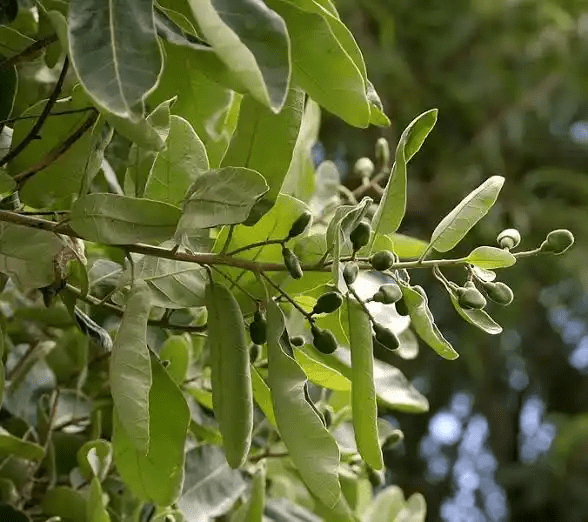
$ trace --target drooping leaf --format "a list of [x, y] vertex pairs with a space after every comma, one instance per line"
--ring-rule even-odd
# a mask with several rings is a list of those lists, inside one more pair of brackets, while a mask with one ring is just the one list
[[341, 496], [341, 489], [338, 478], [337, 470], [339, 463], [339, 451], [336, 443], [324, 426], [317, 412], [307, 401], [305, 395], [306, 376], [296, 361], [283, 350], [281, 338], [285, 328], [283, 313], [279, 307], [273, 300], [268, 300], [267, 305], [268, 335], [269, 382], [277, 425], [290, 456], [310, 491], [328, 507], [334, 507]]
[[45, 455], [45, 451], [43, 447], [33, 442], [26, 441], [12, 435], [2, 428], [0, 431], [0, 455], [6, 456], [10, 455], [24, 459], [39, 461], [43, 459]]
[[212, 445], [203, 445], [189, 451], [186, 456], [185, 479], [182, 495], [177, 502], [178, 508], [187, 516], [196, 514], [203, 517], [217, 517], [228, 511], [235, 501], [243, 492], [247, 486], [240, 472], [232, 469], [228, 466], [222, 449]]
[[182, 216], [177, 228], [177, 236], [188, 232], [193, 229], [209, 228], [221, 225], [227, 225], [240, 223], [246, 220], [254, 204], [261, 196], [267, 192], [268, 187], [263, 177], [255, 171], [246, 168], [226, 167], [224, 168], [211, 170], [198, 177], [189, 189]]
[[209, 169], [208, 159], [204, 145], [195, 132], [191, 125], [184, 119], [177, 116], [171, 116], [170, 125], [170, 132], [166, 142], [166, 147], [158, 153], [151, 170], [145, 188], [144, 197], [176, 205], [180, 204], [193, 181], [202, 173]]
[[432, 348], [441, 356], [447, 359], [454, 359], [458, 357], [458, 353], [453, 348], [449, 342], [445, 339], [435, 324], [433, 316], [428, 306], [428, 299], [422, 287], [418, 286], [410, 286], [401, 282], [400, 287], [402, 291], [403, 297], [410, 315], [412, 325], [421, 339]]
[[257, 206], [259, 210], [254, 217], [259, 218], [272, 207], [279, 193], [291, 162], [294, 148], [299, 132], [303, 109], [304, 94], [300, 89], [294, 88], [289, 90], [284, 106], [279, 113], [275, 114], [250, 96], [245, 96], [241, 102], [238, 124], [226, 154], [222, 161], [221, 166], [234, 166], [250, 168], [262, 174], [270, 188]]
[[81, 83], [96, 103], [110, 112], [120, 117], [132, 119], [136, 107], [157, 83], [162, 65], [161, 52], [158, 44], [153, 21], [153, 5], [151, 0], [123, 0], [118, 2], [97, 0], [72, 0], [69, 5], [68, 33], [71, 59]]
[[308, 2], [295, 2], [288, 0], [268, 0], [268, 5], [282, 16], [286, 22], [291, 41], [293, 61], [292, 66], [293, 81], [307, 92], [309, 96], [327, 110], [338, 116], [351, 125], [358, 127], [368, 127], [370, 119], [370, 107], [366, 93], [366, 86], [360, 70], [335, 36], [324, 13], [318, 13], [315, 6]]
[[149, 395], [149, 432], [151, 437], [148, 454], [137, 451], [123, 426], [121, 417], [115, 412], [114, 418], [113, 445], [116, 466], [123, 480], [135, 495], [142, 500], [162, 506], [168, 506], [175, 502], [180, 495], [184, 479], [185, 445], [190, 418], [190, 412], [182, 393], [157, 359], [153, 357], [151, 363], [153, 383]]
[[229, 465], [234, 468], [240, 467], [245, 461], [250, 447], [253, 422], [253, 406], [248, 344], [246, 338], [244, 322], [240, 308], [231, 291], [220, 284], [210, 281], [206, 287], [206, 304], [208, 312], [208, 339], [211, 350], [211, 380], [214, 410], [223, 438], [223, 443]]
[[70, 224], [74, 231], [85, 239], [104, 244], [131, 244], [139, 242], [164, 241], [172, 237], [180, 218], [181, 212], [179, 208], [165, 203], [146, 199], [141, 199], [107, 193], [93, 193], [77, 199], [71, 207]]
[[445, 252], [451, 250], [467, 233], [489, 210], [493, 206], [504, 183], [504, 177], [500, 176], [492, 176], [462, 200], [437, 226], [433, 232], [429, 245], [429, 249], [433, 248], [440, 252]]
[[283, 20], [279, 15], [259, 0], [247, 2], [233, 2], [229, 0], [189, 0], [190, 7], [204, 37], [213, 48], [216, 54], [247, 89], [250, 94], [261, 103], [276, 112], [280, 111], [285, 101], [290, 79], [290, 63], [288, 33]]
[[149, 396], [152, 383], [150, 358], [146, 337], [147, 323], [151, 306], [150, 301], [150, 291], [145, 282], [138, 280], [133, 284], [126, 301], [125, 311], [113, 345], [112, 353], [110, 359], [110, 386], [114, 404], [122, 427], [135, 449], [143, 455], [147, 454], [150, 444], [150, 436], [149, 429], [150, 425]]
[[481, 246], [474, 249], [464, 260], [480, 268], [493, 270], [493, 269], [509, 267], [516, 263], [516, 258], [507, 250], [489, 246]]
[[266, 474], [264, 465], [262, 464], [258, 468], [253, 477], [251, 484], [250, 492], [248, 500], [231, 516], [230, 522], [262, 522], [265, 503]]
[[407, 164], [415, 153], [420, 149], [424, 141], [436, 123], [438, 110], [432, 109], [420, 115], [411, 122], [403, 132], [396, 148], [395, 159], [390, 176], [384, 192], [372, 221], [372, 226], [374, 230], [374, 236], [393, 234], [398, 230], [406, 211], [407, 169]]
[[352, 388], [351, 386], [353, 422], [356, 443], [359, 451], [364, 460], [374, 469], [379, 470], [383, 465], [383, 459], [378, 434], [376, 394], [373, 369], [373, 351], [372, 328], [369, 317], [358, 302], [349, 298], [347, 307], [348, 313], [352, 376]]

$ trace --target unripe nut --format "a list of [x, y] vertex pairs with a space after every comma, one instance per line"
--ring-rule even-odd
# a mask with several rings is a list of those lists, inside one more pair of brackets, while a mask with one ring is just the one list
[[331, 313], [337, 310], [341, 306], [342, 302], [342, 298], [340, 294], [336, 291], [332, 291], [324, 294], [320, 296], [314, 306], [312, 312], [313, 314], [326, 313]]
[[392, 304], [398, 302], [402, 297], [402, 291], [397, 285], [393, 284], [386, 284], [381, 286], [374, 296], [372, 298], [373, 301], [379, 302], [385, 304]]
[[373, 268], [378, 271], [384, 271], [391, 267], [395, 261], [394, 254], [388, 250], [384, 250], [376, 253], [370, 258], [370, 263]]
[[266, 341], [267, 322], [261, 313], [262, 312], [256, 311], [254, 315], [254, 319], [249, 326], [249, 331], [250, 337], [253, 343], [257, 345], [263, 345]]
[[485, 283], [483, 287], [489, 299], [503, 306], [507, 306], [513, 301], [514, 297], [513, 292], [509, 286], [504, 283], [500, 282], [488, 282], [490, 283]]
[[568, 229], [559, 229], [552, 231], [548, 234], [546, 240], [541, 245], [541, 252], [549, 252], [558, 255], [563, 253], [573, 245], [574, 241], [574, 236]]
[[290, 338], [290, 342], [293, 346], [300, 347], [304, 345], [305, 344], [305, 340], [303, 336], [295, 336]]
[[521, 238], [520, 234], [518, 230], [513, 228], [509, 228], [511, 229], [506, 229], [499, 233], [497, 237], [497, 241], [498, 245], [502, 248], [510, 249], [514, 248], [520, 244]]
[[293, 279], [299, 279], [303, 276], [303, 272], [299, 261], [297, 256], [288, 248], [284, 246], [282, 249], [282, 254], [285, 266]]
[[355, 163], [353, 171], [361, 178], [369, 178], [373, 175], [375, 168], [373, 163], [368, 157], [363, 157], [358, 159]]
[[388, 142], [385, 138], [382, 137], [377, 140], [375, 149], [375, 153], [376, 161], [380, 169], [383, 169], [387, 167], [390, 160], [390, 148]]
[[456, 291], [458, 296], [458, 303], [462, 308], [467, 309], [483, 309], [487, 304], [486, 300], [482, 294], [477, 289], [473, 288], [460, 288]]
[[316, 349], [322, 353], [326, 354], [330, 354], [334, 352], [338, 347], [337, 342], [334, 336], [330, 331], [326, 329], [322, 329], [314, 325], [311, 327], [311, 332], [313, 336], [313, 344]]
[[375, 339], [380, 345], [386, 349], [393, 351], [397, 350], [400, 344], [398, 339], [396, 335], [389, 329], [377, 323], [373, 326], [375, 334]]
[[311, 221], [312, 215], [308, 212], [303, 212], [294, 222], [291, 227], [289, 232], [287, 238], [288, 239], [295, 237], [301, 234], [306, 228]]
[[346, 284], [349, 285], [353, 284], [357, 278], [359, 271], [358, 265], [354, 262], [350, 262], [345, 265], [343, 272], [343, 278]]
[[409, 311], [407, 307], [406, 303], [404, 299], [402, 299], [395, 303], [396, 312], [400, 315], [403, 316], [407, 316], [409, 315]]
[[361, 221], [350, 233], [350, 240], [353, 246], [353, 250], [356, 251], [360, 250], [362, 247], [368, 244], [370, 239], [371, 233], [371, 228], [370, 224], [365, 221]]

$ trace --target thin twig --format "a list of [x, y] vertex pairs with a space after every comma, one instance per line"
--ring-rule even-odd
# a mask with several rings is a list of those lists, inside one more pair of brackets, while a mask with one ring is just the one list
[[279, 244], [283, 244], [285, 240], [283, 239], [268, 239], [266, 240], [257, 242], [246, 245], [238, 248], [232, 251], [227, 253], [226, 255], [231, 256], [235, 255], [241, 252], [256, 248], [261, 247], [268, 245]]
[[40, 115], [30, 130], [20, 143], [10, 150], [4, 157], [0, 159], [0, 167], [1, 167], [19, 155], [32, 141], [36, 139], [54, 105], [59, 97], [67, 72], [69, 64], [69, 60], [66, 55], [61, 71], [60, 75], [53, 90]]
[[297, 303], [284, 291], [267, 276], [264, 272], [260, 272], [260, 275], [276, 290], [302, 314], [306, 319], [312, 323], [314, 319], [311, 313], [306, 311]]
[[[59, 111], [52, 112], [48, 114], [48, 117], [67, 115], [86, 112], [96, 109], [92, 106], [82, 108]], [[4, 120], [0, 120], [0, 125], [9, 125], [19, 121], [39, 118], [40, 114], [34, 115], [21, 116], [10, 118]]]
[[259, 300], [246, 290], [240, 285], [231, 277], [227, 274], [226, 274], [214, 265], [209, 266], [226, 279], [234, 286], [239, 289], [242, 293], [251, 299], [252, 301], [256, 302]]
[[279, 452], [273, 453], [269, 451], [265, 451], [265, 452], [249, 457], [248, 461], [251, 463], [255, 463], [263, 459], [268, 458], [280, 458], [289, 456], [289, 452]]
[[229, 246], [233, 236], [235, 225], [231, 223], [228, 230], [227, 237], [224, 243], [220, 253], [225, 254]]

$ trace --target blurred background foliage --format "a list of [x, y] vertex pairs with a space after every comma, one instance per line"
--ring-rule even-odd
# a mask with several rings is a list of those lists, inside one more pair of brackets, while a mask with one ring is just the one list
[[431, 306], [441, 328], [462, 355], [456, 362], [443, 361], [430, 350], [421, 350], [416, 360], [393, 360], [432, 402], [427, 415], [394, 415], [406, 435], [402, 447], [387, 452], [388, 480], [401, 486], [407, 494], [420, 490], [427, 500], [430, 521], [588, 521], [588, 308], [586, 256], [588, 221], [588, 1], [458, 0], [453, 2], [425, 0], [337, 0], [337, 6], [364, 53], [370, 76], [393, 123], [389, 129], [356, 130], [323, 112], [320, 142], [315, 148], [316, 158], [334, 160], [347, 187], [358, 186], [351, 167], [358, 156], [373, 156], [373, 142], [382, 135], [394, 146], [403, 128], [419, 113], [433, 107], [439, 108], [439, 123], [409, 167], [409, 207], [401, 232], [426, 239], [441, 217], [464, 195], [494, 173], [506, 176], [506, 184], [495, 208], [460, 246], [464, 253], [479, 243], [492, 244], [497, 233], [508, 226], [520, 229], [523, 249], [538, 246], [549, 230], [566, 226], [575, 233], [577, 244], [566, 256], [530, 258], [509, 270], [506, 281], [515, 291], [515, 302], [506, 309], [491, 311], [506, 330], [501, 336], [489, 337], [466, 324], [456, 315], [443, 291], [430, 280]]

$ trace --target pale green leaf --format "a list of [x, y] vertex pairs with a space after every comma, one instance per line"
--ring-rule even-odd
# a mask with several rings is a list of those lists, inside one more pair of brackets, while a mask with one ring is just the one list
[[208, 159], [204, 145], [194, 131], [191, 125], [184, 119], [177, 116], [171, 116], [170, 127], [170, 132], [166, 142], [166, 147], [158, 153], [151, 170], [145, 188], [144, 197], [168, 203], [174, 205], [179, 205], [184, 198], [189, 187], [198, 176], [209, 169]]
[[433, 248], [440, 252], [445, 252], [451, 250], [481, 218], [485, 216], [489, 210], [494, 204], [503, 185], [504, 181], [504, 177], [500, 176], [492, 176], [481, 185], [462, 200], [437, 226], [432, 234], [428, 249]]
[[267, 384], [256, 368], [253, 366], [251, 370], [252, 380], [253, 395], [256, 403], [272, 426], [277, 426], [272, 404], [271, 392]]
[[458, 357], [458, 354], [444, 337], [435, 324], [433, 316], [428, 306], [428, 301], [425, 291], [419, 286], [408, 286], [407, 284], [401, 283], [400, 285], [405, 303], [409, 312], [412, 326], [421, 339], [441, 356], [446, 359], [454, 359]]
[[172, 237], [180, 218], [181, 212], [179, 208], [168, 204], [152, 200], [135, 198], [106, 193], [93, 193], [76, 200], [71, 209], [70, 224], [74, 231], [85, 239], [104, 244], [131, 244], [139, 242], [156, 241], [163, 241]]
[[230, 522], [262, 522], [265, 502], [266, 475], [264, 462], [262, 463], [253, 476], [248, 500], [230, 517]]
[[211, 380], [214, 410], [223, 438], [223, 443], [229, 465], [234, 468], [240, 467], [245, 462], [250, 447], [253, 422], [253, 410], [252, 389], [248, 346], [243, 318], [240, 308], [231, 291], [222, 285], [211, 281], [206, 287], [206, 304], [208, 312], [208, 340], [211, 351]]
[[507, 250], [489, 246], [481, 246], [474, 249], [464, 260], [480, 268], [493, 270], [493, 269], [509, 267], [516, 263], [516, 257]]
[[113, 345], [110, 361], [110, 387], [114, 405], [127, 436], [137, 450], [144, 455], [148, 452], [150, 440], [149, 427], [150, 423], [149, 414], [149, 395], [152, 383], [150, 358], [146, 337], [147, 323], [151, 306], [149, 289], [144, 281], [138, 280], [133, 284], [126, 301], [125, 311]]
[[10, 434], [5, 429], [0, 429], [0, 455], [4, 456], [8, 456], [10, 455], [24, 459], [29, 460], [39, 461], [43, 459], [45, 455], [45, 451], [43, 447], [35, 443], [23, 440]]
[[189, 0], [190, 7], [204, 37], [214, 50], [217, 55], [245, 87], [252, 96], [275, 112], [279, 112], [285, 101], [290, 79], [290, 65], [288, 32], [282, 18], [260, 0], [254, 0], [247, 2], [234, 2], [230, 0]]
[[153, 383], [149, 395], [149, 430], [151, 437], [148, 453], [146, 455], [136, 450], [122, 424], [122, 419], [115, 410], [113, 422], [113, 444], [116, 467], [122, 479], [135, 495], [144, 501], [167, 507], [175, 502], [180, 495], [184, 479], [185, 445], [190, 418], [190, 411], [181, 391], [167, 373], [159, 361], [154, 356], [151, 363]]
[[294, 354], [296, 360], [310, 381], [318, 385], [328, 389], [340, 391], [346, 391], [351, 389], [351, 383], [349, 379], [336, 370], [311, 357], [308, 353], [297, 349]]
[[376, 392], [374, 383], [372, 326], [369, 317], [358, 302], [348, 298], [348, 313], [352, 377], [352, 408], [354, 433], [358, 449], [365, 462], [374, 469], [378, 470], [383, 467], [383, 459], [378, 437]]
[[68, 33], [71, 59], [78, 76], [84, 87], [96, 103], [110, 112], [121, 117], [132, 118], [135, 108], [156, 85], [162, 66], [161, 52], [158, 44], [153, 21], [153, 6], [151, 0], [122, 0], [117, 2], [98, 0], [72, 0], [69, 4]]
[[398, 233], [395, 233], [390, 236], [394, 246], [394, 252], [402, 259], [418, 258], [427, 248], [427, 242], [419, 239]]
[[285, 328], [284, 317], [280, 307], [270, 299], [267, 304], [268, 336], [269, 382], [277, 425], [290, 456], [310, 491], [328, 507], [335, 506], [341, 496], [341, 489], [338, 478], [339, 452], [337, 444], [323, 424], [315, 409], [308, 403], [305, 396], [306, 376], [293, 357], [285, 353], [281, 343]]
[[100, 482], [97, 477], [93, 477], [90, 484], [88, 498], [86, 506], [87, 510], [87, 522], [110, 522], [110, 517], [106, 509], [103, 498], [103, 491]]
[[173, 335], [167, 338], [163, 344], [159, 353], [160, 359], [169, 361], [169, 365], [166, 369], [169, 375], [177, 385], [181, 385], [186, 378], [187, 372], [191, 362], [191, 356], [193, 348], [191, 337], [187, 334], [181, 335]]
[[413, 120], [403, 132], [396, 148], [395, 159], [390, 176], [384, 192], [372, 221], [374, 236], [393, 234], [398, 230], [406, 211], [407, 189], [407, 164], [412, 157], [421, 147], [424, 141], [436, 123], [438, 110], [432, 109], [423, 113]]

